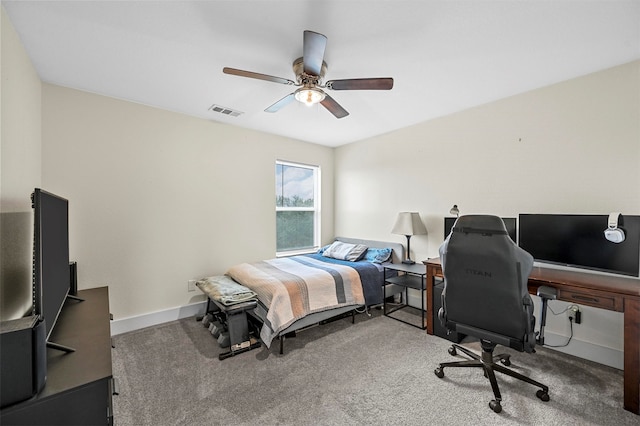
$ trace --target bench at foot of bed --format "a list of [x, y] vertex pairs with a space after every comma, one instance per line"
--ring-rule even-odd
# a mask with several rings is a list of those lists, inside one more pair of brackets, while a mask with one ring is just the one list
[[208, 326], [213, 335], [218, 341], [221, 347], [228, 347], [230, 351], [219, 354], [218, 358], [222, 360], [238, 354], [252, 350], [261, 346], [261, 342], [251, 335], [250, 325], [247, 313], [252, 310], [257, 306], [257, 300], [249, 300], [239, 303], [235, 303], [230, 305], [222, 303], [214, 298], [218, 293], [212, 291], [212, 286], [215, 287], [216, 283], [210, 279], [205, 283], [198, 282], [196, 285], [207, 295], [207, 305], [205, 314], [202, 320], [203, 326]]

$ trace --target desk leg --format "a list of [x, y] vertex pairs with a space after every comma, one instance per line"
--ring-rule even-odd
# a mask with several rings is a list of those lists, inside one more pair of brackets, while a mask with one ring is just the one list
[[627, 297], [624, 303], [624, 408], [636, 414], [640, 414], [640, 299]]
[[426, 284], [427, 313], [426, 323], [427, 334], [434, 334], [433, 327], [433, 290], [434, 280], [436, 273], [436, 266], [427, 265]]

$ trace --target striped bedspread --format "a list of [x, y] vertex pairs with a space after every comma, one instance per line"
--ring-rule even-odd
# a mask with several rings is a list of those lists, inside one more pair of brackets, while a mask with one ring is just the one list
[[297, 320], [309, 314], [338, 307], [364, 305], [365, 301], [361, 279], [358, 270], [343, 263], [331, 263], [312, 256], [293, 256], [262, 261], [254, 263], [244, 263], [231, 267], [226, 273], [239, 283], [247, 287], [256, 293], [259, 299], [267, 308], [267, 321], [261, 331], [261, 337], [267, 348], [278, 334]]

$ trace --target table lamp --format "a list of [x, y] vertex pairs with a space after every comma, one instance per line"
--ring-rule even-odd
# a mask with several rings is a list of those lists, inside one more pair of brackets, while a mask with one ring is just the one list
[[395, 224], [391, 232], [395, 234], [405, 235], [407, 239], [407, 259], [403, 260], [402, 263], [407, 264], [412, 264], [416, 263], [410, 258], [410, 239], [412, 235], [427, 234], [427, 230], [420, 218], [419, 213], [415, 212], [400, 212], [397, 217]]

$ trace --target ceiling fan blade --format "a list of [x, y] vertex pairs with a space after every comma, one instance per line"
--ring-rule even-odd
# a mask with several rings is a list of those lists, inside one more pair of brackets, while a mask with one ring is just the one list
[[328, 95], [325, 95], [324, 101], [319, 102], [338, 119], [348, 116], [350, 114], [332, 98]]
[[296, 83], [291, 80], [283, 78], [253, 72], [226, 67], [223, 68], [223, 73], [238, 76], [251, 78], [268, 81], [283, 84], [289, 85], [293, 85]]
[[361, 79], [353, 79], [331, 80], [326, 83], [327, 88], [335, 90], [389, 90], [393, 88], [393, 78], [363, 78]]
[[291, 93], [270, 106], [266, 109], [265, 108], [265, 112], [274, 113], [278, 111], [285, 106], [295, 99], [295, 94]]
[[304, 72], [311, 75], [319, 76], [321, 73], [323, 61], [327, 40], [326, 36], [312, 31], [306, 30], [304, 33], [304, 47], [303, 54]]

